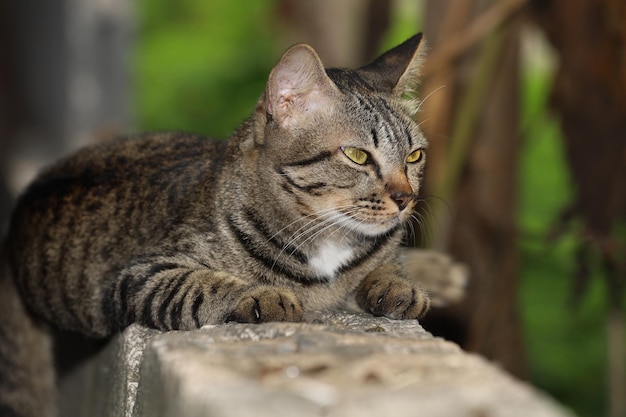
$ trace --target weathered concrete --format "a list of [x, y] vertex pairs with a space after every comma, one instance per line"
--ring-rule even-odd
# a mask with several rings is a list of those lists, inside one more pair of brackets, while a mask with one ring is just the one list
[[64, 383], [65, 401], [74, 405], [65, 408], [65, 415], [142, 417], [263, 416], [435, 416], [566, 416], [571, 415], [541, 393], [509, 376], [480, 357], [463, 352], [458, 346], [431, 336], [415, 322], [402, 322], [356, 314], [312, 315], [305, 323], [231, 324], [207, 327], [195, 332], [160, 333], [133, 326], [117, 337], [91, 361], [68, 377]]

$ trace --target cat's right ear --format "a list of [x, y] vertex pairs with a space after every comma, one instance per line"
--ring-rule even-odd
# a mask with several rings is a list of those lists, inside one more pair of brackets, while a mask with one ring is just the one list
[[312, 47], [305, 44], [297, 44], [286, 51], [271, 72], [266, 86], [265, 103], [266, 112], [283, 128], [287, 128], [301, 124], [307, 120], [313, 120], [321, 112], [329, 112], [332, 107], [332, 97], [338, 89], [327, 75], [320, 59]]
[[378, 91], [388, 93], [400, 99], [410, 113], [414, 114], [417, 110], [419, 103], [417, 99], [417, 88], [419, 81], [421, 68], [424, 62], [425, 46], [422, 34], [418, 33], [401, 44], [383, 54], [371, 63], [360, 69], [361, 75]]

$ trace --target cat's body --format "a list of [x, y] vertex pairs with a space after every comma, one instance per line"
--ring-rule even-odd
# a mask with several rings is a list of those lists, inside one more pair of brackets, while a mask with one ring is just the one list
[[[403, 279], [396, 257], [423, 178], [425, 140], [413, 118], [414, 103], [408, 103], [405, 96], [412, 92], [419, 63], [419, 34], [359, 71], [324, 70], [313, 49], [302, 44], [287, 51], [270, 75], [267, 88], [251, 118], [226, 142], [214, 142], [202, 137], [179, 133], [151, 134], [117, 140], [80, 151], [46, 170], [26, 191], [16, 206], [6, 246], [7, 267], [28, 307], [36, 316], [60, 328], [98, 337], [108, 336], [134, 322], [162, 330], [198, 328], [203, 325], [232, 321], [256, 322], [280, 320], [300, 320], [306, 311], [360, 307], [370, 313], [403, 320], [420, 317], [428, 308], [428, 298], [419, 288]], [[14, 405], [5, 405], [0, 383], [0, 415]], [[0, 357], [0, 379], [6, 371]]]

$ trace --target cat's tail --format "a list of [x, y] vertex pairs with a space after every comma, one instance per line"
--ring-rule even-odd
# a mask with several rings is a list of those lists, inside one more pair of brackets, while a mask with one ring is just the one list
[[46, 329], [31, 316], [22, 302], [6, 261], [5, 251], [0, 246], [0, 417], [52, 417], [56, 415], [53, 357], [50, 337]]

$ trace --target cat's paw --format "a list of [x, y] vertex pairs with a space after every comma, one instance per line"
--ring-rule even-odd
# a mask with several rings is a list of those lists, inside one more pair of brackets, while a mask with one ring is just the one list
[[417, 319], [423, 317], [429, 308], [430, 302], [427, 294], [418, 286], [399, 277], [392, 276], [390, 277], [378, 277], [365, 280], [357, 293], [357, 302], [361, 307], [375, 316], [384, 316], [393, 319]]
[[302, 303], [292, 291], [285, 288], [264, 286], [255, 288], [245, 293], [236, 303], [235, 307], [230, 314], [227, 321], [232, 321], [244, 323], [257, 323], [277, 321], [301, 321], [303, 313]]

